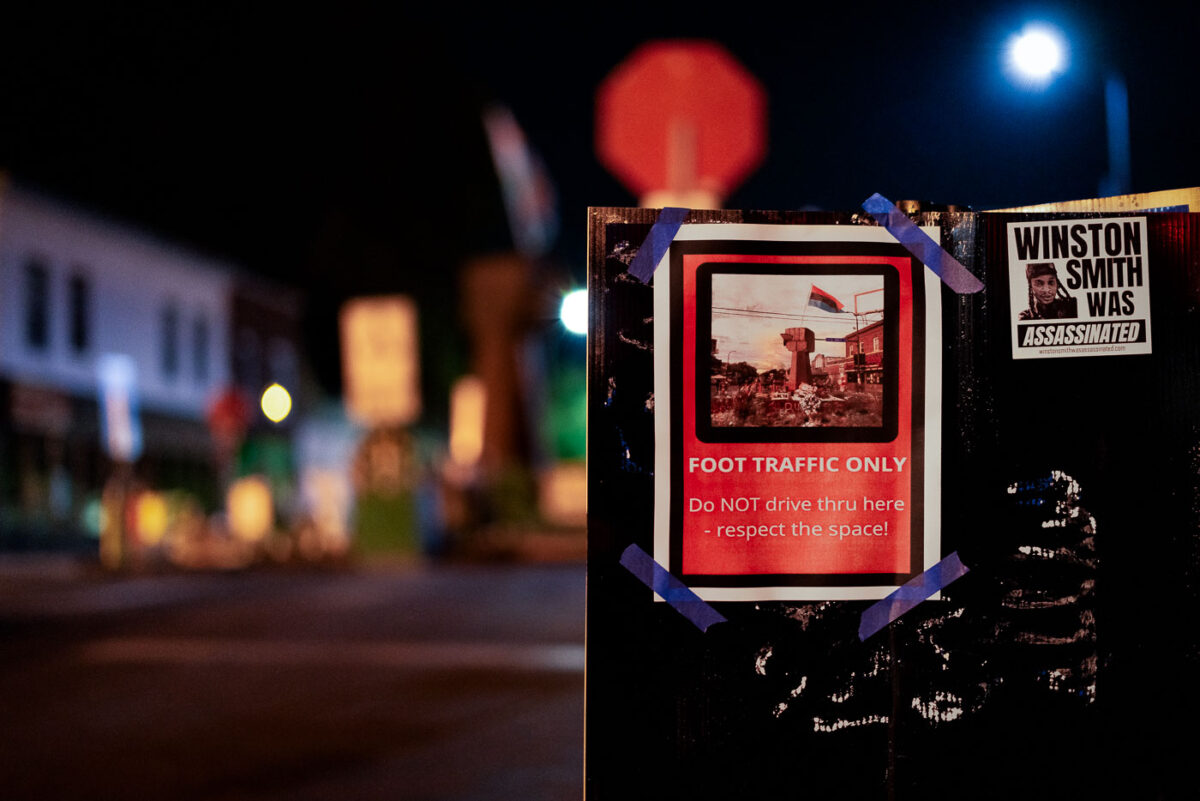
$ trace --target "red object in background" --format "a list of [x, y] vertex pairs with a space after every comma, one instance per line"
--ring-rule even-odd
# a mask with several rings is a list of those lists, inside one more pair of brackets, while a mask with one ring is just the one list
[[598, 90], [596, 144], [599, 160], [639, 197], [660, 190], [686, 191], [700, 189], [722, 197], [739, 184], [760, 162], [765, 151], [765, 96], [757, 80], [725, 50], [715, 43], [702, 41], [662, 42], [644, 44], [610, 74]]
[[207, 421], [214, 439], [224, 449], [233, 450], [244, 436], [250, 422], [250, 406], [236, 388], [226, 388], [210, 404], [207, 411]]

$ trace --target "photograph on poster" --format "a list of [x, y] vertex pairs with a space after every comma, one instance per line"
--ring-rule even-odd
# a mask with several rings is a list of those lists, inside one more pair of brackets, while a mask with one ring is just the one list
[[698, 397], [700, 438], [707, 441], [738, 441], [748, 429], [771, 429], [757, 434], [782, 441], [857, 440], [885, 440], [894, 437], [896, 397], [895, 362], [896, 274], [891, 268], [856, 265], [831, 265], [812, 268], [799, 265], [728, 264], [719, 262], [700, 266], [697, 272], [698, 305], [710, 313], [698, 322], [697, 376], [708, 387], [707, 397]]

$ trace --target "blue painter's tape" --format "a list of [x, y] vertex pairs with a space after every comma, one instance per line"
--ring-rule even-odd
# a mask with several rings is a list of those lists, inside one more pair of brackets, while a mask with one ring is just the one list
[[662, 208], [647, 237], [638, 250], [628, 269], [628, 273], [644, 283], [649, 282], [661, 259], [666, 252], [688, 213], [690, 209], [671, 207]]
[[896, 590], [886, 598], [869, 607], [861, 616], [858, 635], [862, 642], [955, 580], [966, 574], [969, 570], [961, 563], [956, 551], [935, 565]]
[[727, 621], [723, 616], [696, 595], [693, 591], [672, 575], [636, 544], [632, 544], [621, 554], [620, 563], [679, 612], [704, 632], [713, 624]]
[[977, 293], [983, 289], [983, 283], [910, 220], [894, 204], [876, 192], [861, 205], [869, 213], [911, 253], [937, 274], [945, 284], [959, 294]]

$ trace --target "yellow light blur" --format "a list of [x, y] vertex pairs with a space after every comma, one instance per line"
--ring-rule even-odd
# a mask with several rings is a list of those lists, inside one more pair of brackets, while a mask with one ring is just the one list
[[465, 376], [454, 384], [451, 394], [449, 451], [451, 461], [457, 465], [467, 467], [476, 465], [481, 457], [483, 449], [486, 390], [482, 380], [475, 376]]
[[256, 542], [262, 540], [272, 530], [274, 523], [271, 492], [266, 480], [259, 476], [249, 476], [233, 483], [227, 495], [227, 511], [229, 527], [234, 536], [245, 542]]
[[137, 533], [142, 542], [149, 546], [157, 545], [162, 541], [168, 526], [168, 509], [166, 501], [160, 493], [154, 492], [144, 492], [139, 495], [136, 504]]
[[292, 401], [289, 392], [281, 384], [275, 383], [265, 389], [261, 398], [261, 407], [265, 416], [274, 423], [279, 423], [288, 416], [292, 407]]
[[586, 500], [587, 494], [586, 469], [583, 462], [561, 462], [548, 469], [539, 478], [539, 509], [544, 519], [553, 524], [567, 526], [586, 526]]

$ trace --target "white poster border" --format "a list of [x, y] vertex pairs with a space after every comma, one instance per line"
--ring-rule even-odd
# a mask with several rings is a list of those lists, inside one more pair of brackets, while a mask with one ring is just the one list
[[[941, 425], [942, 367], [941, 280], [927, 266], [924, 271], [925, 287], [925, 373], [923, 538], [924, 570], [941, 560]], [[671, 427], [670, 356], [671, 321], [670, 316], [670, 249], [666, 251], [655, 270], [653, 282], [654, 338], [655, 449], [654, 559], [661, 565], [669, 564], [672, 472], [670, 448]], [[897, 240], [884, 228], [871, 226], [724, 224], [701, 224], [682, 224], [672, 241], [702, 241], [840, 242], [896, 244]], [[886, 597], [896, 589], [896, 585], [850, 586], [781, 586], [721, 587], [688, 585], [704, 601], [788, 601], [873, 600]], [[941, 231], [935, 226], [921, 228], [937, 242]]]

